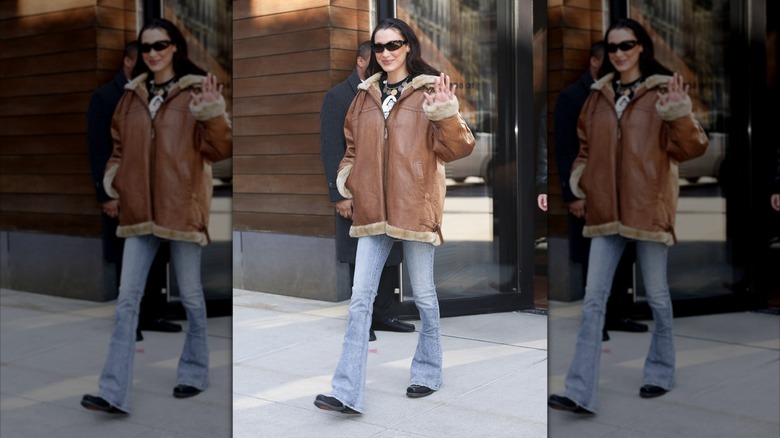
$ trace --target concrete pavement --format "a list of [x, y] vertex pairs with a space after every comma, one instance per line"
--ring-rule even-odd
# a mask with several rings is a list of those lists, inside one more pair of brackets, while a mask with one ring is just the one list
[[315, 395], [330, 392], [330, 380], [339, 356], [346, 324], [348, 302], [332, 303], [253, 292], [234, 290], [233, 397], [233, 436], [238, 438], [259, 437], [378, 437], [493, 437], [545, 437], [547, 428], [546, 396], [547, 392], [547, 316], [515, 312], [443, 318], [441, 324], [444, 364], [444, 384], [438, 392], [423, 399], [409, 399], [404, 394], [409, 382], [409, 368], [417, 341], [417, 333], [377, 332], [378, 340], [369, 344], [365, 414], [351, 416], [320, 410], [313, 405]]
[[184, 333], [144, 332], [144, 340], [136, 344], [136, 351], [132, 414], [126, 416], [87, 411], [79, 403], [84, 393], [97, 393], [99, 374], [107, 354], [110, 337], [114, 322], [114, 301], [102, 303], [0, 289], [0, 435], [4, 438], [74, 438], [107, 437], [204, 438], [229, 437], [231, 432], [231, 343], [232, 323], [230, 317], [208, 318], [210, 357], [210, 387], [196, 397], [181, 400], [173, 398], [172, 391], [176, 383], [176, 366], [184, 341]]
[[[739, 312], [678, 318], [674, 319], [675, 343], [677, 355], [676, 387], [664, 396], [653, 399], [641, 399], [638, 394], [642, 381], [642, 368], [650, 342], [650, 333], [609, 332], [611, 339], [603, 344], [600, 377], [598, 413], [593, 417], [549, 410], [549, 437], [556, 438], [731, 438], [735, 437], [776, 438], [780, 435], [780, 315], [752, 312]], [[580, 321], [581, 301], [568, 303], [549, 301], [549, 375], [550, 393], [562, 393], [566, 373], [572, 358]]]

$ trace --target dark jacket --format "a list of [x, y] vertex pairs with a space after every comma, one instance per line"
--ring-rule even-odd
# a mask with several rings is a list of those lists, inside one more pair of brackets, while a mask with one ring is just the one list
[[[324, 97], [320, 114], [320, 137], [321, 155], [329, 191], [329, 196], [331, 203], [346, 199], [338, 191], [336, 180], [338, 168], [346, 149], [346, 142], [344, 134], [344, 123], [347, 112], [356, 94], [361, 81], [356, 71], [353, 70], [349, 77], [329, 90]], [[351, 220], [336, 214], [336, 254], [338, 262], [355, 264], [356, 259], [357, 239], [349, 236], [349, 230], [352, 224]], [[402, 245], [395, 243], [386, 262], [386, 266], [398, 266], [402, 261]]]
[[555, 159], [561, 183], [563, 199], [568, 203], [578, 199], [572, 192], [569, 183], [569, 178], [572, 165], [578, 154], [580, 146], [577, 134], [577, 122], [581, 109], [590, 93], [590, 88], [594, 81], [590, 73], [586, 72], [579, 80], [563, 89], [557, 98], [553, 113], [554, 121]]
[[[87, 111], [87, 128], [88, 156], [97, 202], [102, 203], [113, 199], [107, 194], [103, 184], [103, 179], [105, 166], [113, 151], [113, 142], [111, 136], [111, 123], [114, 111], [124, 92], [124, 86], [128, 81], [121, 70], [112, 80], [102, 86], [92, 94]], [[103, 256], [106, 262], [117, 263], [121, 260], [122, 242], [116, 235], [118, 220], [101, 213], [103, 252]]]
[[148, 105], [148, 94], [145, 82], [147, 75], [142, 74], [127, 84], [125, 93], [116, 109], [112, 124], [113, 154], [106, 166], [104, 185], [109, 195], [120, 199], [120, 224], [116, 234], [123, 237], [151, 234], [164, 239], [193, 242], [205, 245], [209, 242], [208, 225], [213, 188], [211, 164], [232, 155], [232, 130], [226, 114], [224, 99], [198, 105], [192, 103], [191, 92], [199, 92], [203, 76], [187, 75], [175, 82], [152, 121]]
[[409, 87], [405, 87], [385, 121], [381, 100], [380, 83], [382, 73], [377, 73], [358, 86], [359, 91], [350, 108], [345, 123], [347, 150], [339, 168], [337, 182], [340, 193], [348, 198], [353, 198], [354, 214], [350, 236], [357, 237], [384, 234], [402, 240], [416, 241], [440, 245], [443, 241], [441, 227], [446, 190], [445, 163], [468, 156], [475, 146], [475, 139], [459, 111], [457, 98], [428, 105], [424, 97], [426, 92], [431, 92], [436, 76], [420, 75], [413, 78]]
[[586, 225], [583, 232], [586, 237], [593, 237], [618, 234], [636, 240], [659, 242], [671, 245], [676, 242], [674, 228], [679, 188], [678, 163], [700, 156], [704, 153], [708, 145], [708, 139], [700, 124], [693, 118], [691, 98], [662, 106], [658, 101], [657, 92], [665, 93], [669, 76], [653, 75], [641, 83], [619, 120], [615, 108], [615, 95], [611, 85], [614, 74], [608, 74], [592, 85], [592, 91], [581, 112], [578, 124], [578, 134], [580, 141], [580, 152], [573, 166], [570, 181], [573, 193], [580, 198], [587, 198]]
[[537, 131], [537, 141], [536, 176], [537, 194], [548, 194], [547, 183], [548, 166], [547, 159], [547, 105], [545, 101], [540, 112], [539, 117]]

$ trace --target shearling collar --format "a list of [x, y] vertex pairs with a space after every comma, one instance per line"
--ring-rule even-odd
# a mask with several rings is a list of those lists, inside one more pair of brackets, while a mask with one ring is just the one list
[[[411, 83], [412, 88], [416, 89], [433, 86], [435, 80], [438, 79], [438, 76], [421, 74], [423, 75], [414, 76]], [[378, 72], [368, 78], [359, 85], [357, 89], [364, 90], [368, 90], [369, 88], [373, 88], [379, 91], [379, 85], [383, 72]]]
[[[182, 77], [175, 83], [171, 87], [172, 90], [178, 88], [183, 90], [192, 87], [200, 85], [205, 77], [206, 76], [189, 74]], [[143, 73], [125, 84], [125, 89], [130, 90], [135, 90], [139, 85], [144, 84], [148, 76], [148, 73]]]
[[[661, 87], [666, 85], [671, 77], [667, 75], [656, 74], [646, 78], [643, 82], [638, 85], [637, 89], [645, 88], [649, 90], [657, 87]], [[609, 73], [591, 85], [591, 89], [596, 90], [601, 90], [605, 88], [612, 90], [611, 84], [614, 77], [615, 73]]]

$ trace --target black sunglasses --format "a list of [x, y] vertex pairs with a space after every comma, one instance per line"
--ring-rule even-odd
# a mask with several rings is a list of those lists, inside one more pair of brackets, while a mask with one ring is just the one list
[[169, 40], [160, 40], [162, 41], [157, 41], [152, 44], [144, 43], [140, 45], [140, 49], [142, 53], [148, 53], [152, 51], [150, 50], [154, 50], [160, 52], [168, 48], [173, 42]]
[[382, 53], [386, 49], [392, 52], [397, 50], [404, 46], [408, 42], [401, 40], [395, 40], [384, 44], [374, 43], [372, 44], [372, 48], [373, 52], [378, 53]]
[[619, 44], [610, 43], [606, 45], [606, 51], [609, 53], [615, 53], [618, 49], [624, 52], [626, 52], [632, 49], [638, 45], [638, 40], [628, 40], [618, 43]]

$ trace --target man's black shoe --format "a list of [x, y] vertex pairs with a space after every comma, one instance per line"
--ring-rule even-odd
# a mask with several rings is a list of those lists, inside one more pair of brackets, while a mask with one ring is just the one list
[[661, 396], [667, 393], [669, 391], [659, 386], [646, 384], [640, 388], [640, 397], [645, 398], [653, 398]]
[[372, 323], [371, 329], [378, 331], [404, 332], [406, 333], [415, 331], [415, 327], [413, 324], [407, 323], [401, 321], [396, 317], [386, 317], [388, 318], [375, 319]]
[[376, 341], [377, 338], [375, 333], [373, 329], [370, 329], [369, 332], [369, 342]]
[[603, 329], [602, 332], [602, 342], [605, 342], [610, 340], [610, 337], [607, 330], [605, 329]]
[[167, 332], [171, 333], [178, 332], [182, 331], [182, 326], [179, 324], [166, 321], [160, 317], [156, 319], [147, 321], [139, 322], [139, 328], [146, 331]]
[[84, 395], [81, 401], [81, 405], [85, 408], [89, 410], [100, 411], [109, 413], [114, 414], [127, 414], [127, 412], [113, 406], [107, 401], [101, 397], [87, 394], [88, 395]]
[[553, 409], [571, 412], [579, 414], [592, 414], [594, 413], [580, 406], [570, 398], [553, 394], [549, 397], [548, 402], [548, 406]]
[[607, 322], [605, 326], [607, 330], [629, 332], [648, 332], [648, 325], [634, 321], [628, 318], [624, 318], [616, 321]]
[[434, 393], [434, 390], [426, 386], [413, 384], [414, 385], [409, 386], [406, 393], [407, 397], [414, 398], [418, 398], [425, 397]]
[[142, 340], [144, 339], [142, 333], [140, 329], [137, 329], [136, 332], [136, 342], [144, 341]]
[[174, 398], [188, 398], [197, 395], [203, 391], [192, 386], [180, 384], [174, 388], [173, 393]]
[[345, 405], [337, 399], [335, 397], [327, 396], [321, 394], [316, 396], [314, 403], [314, 405], [321, 409], [328, 411], [332, 411], [339, 412], [345, 414], [361, 414]]

